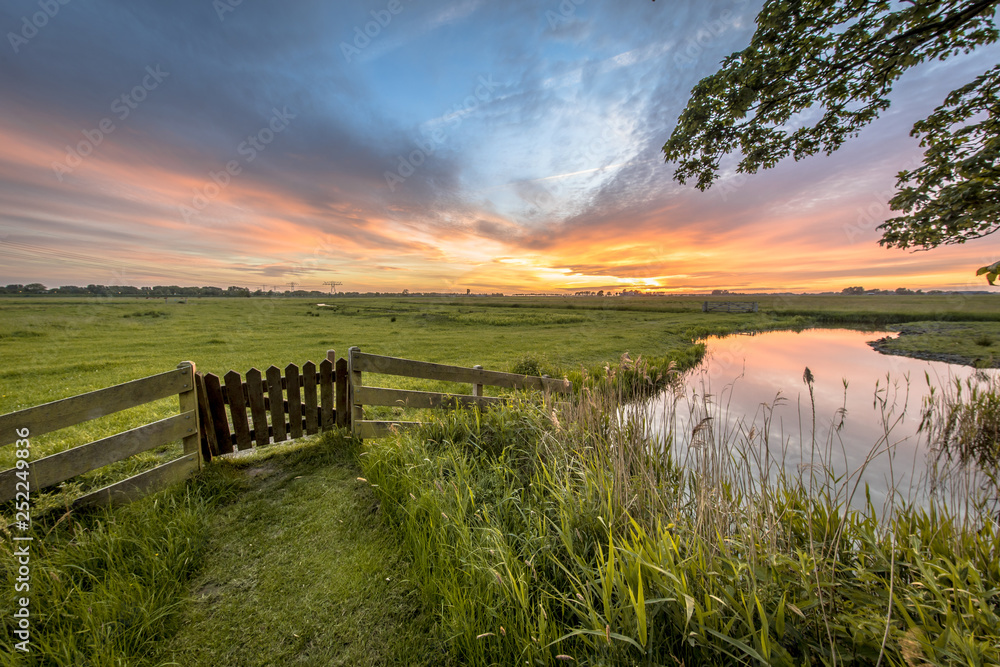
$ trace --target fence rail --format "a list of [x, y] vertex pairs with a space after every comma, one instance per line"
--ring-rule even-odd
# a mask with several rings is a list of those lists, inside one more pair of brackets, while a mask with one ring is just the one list
[[[191, 362], [183, 362], [174, 370], [0, 416], [0, 447], [16, 440], [16, 429], [28, 429], [32, 438], [175, 395], [179, 396], [179, 414], [30, 462], [28, 468], [29, 488], [38, 491], [85, 473], [128, 458], [142, 452], [179, 440], [183, 441], [183, 455], [157, 467], [84, 495], [73, 502], [74, 507], [130, 500], [188, 476], [201, 465], [199, 442], [199, 418], [195, 385], [196, 366]], [[26, 484], [17, 477], [18, 469], [0, 471], [0, 503], [16, 498], [18, 485]]]
[[[419, 408], [453, 409], [457, 407], [497, 405], [507, 399], [483, 396], [483, 385], [514, 389], [561, 393], [571, 393], [573, 384], [568, 380], [484, 370], [480, 367], [469, 368], [363, 353], [356, 346], [349, 349], [347, 362], [349, 387], [350, 421], [353, 434], [361, 439], [382, 437], [398, 429], [420, 426], [421, 422], [407, 421], [364, 420], [363, 409], [364, 405]], [[363, 372], [472, 384], [472, 394], [454, 394], [364, 386]]]
[[[197, 373], [194, 362], [181, 362], [178, 369], [0, 416], [0, 447], [17, 440], [17, 432], [27, 428], [34, 437], [176, 395], [180, 403], [178, 414], [29, 462], [28, 477], [32, 491], [43, 490], [80, 475], [180, 439], [184, 453], [170, 461], [75, 499], [72, 507], [128, 501], [184, 479], [214, 456], [314, 434], [333, 427], [348, 427], [360, 438], [381, 437], [396, 429], [417, 426], [420, 422], [364, 419], [364, 405], [430, 409], [452, 409], [465, 406], [491, 407], [509, 399], [483, 395], [484, 386], [569, 394], [573, 384], [564, 380], [440, 364], [363, 353], [355, 346], [346, 358], [337, 359], [333, 349], [319, 365], [309, 361], [302, 365], [271, 366], [263, 372], [253, 367], [243, 375], [231, 370], [223, 376]], [[365, 386], [362, 381], [364, 372], [472, 384], [472, 394], [458, 394]], [[23, 471], [14, 468], [0, 472], [0, 503], [14, 499], [25, 485]]]

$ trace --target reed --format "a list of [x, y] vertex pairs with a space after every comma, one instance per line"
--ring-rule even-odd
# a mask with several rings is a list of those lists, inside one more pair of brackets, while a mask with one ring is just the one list
[[[1000, 659], [1000, 567], [995, 560], [1000, 536], [990, 515], [956, 511], [933, 496], [926, 504], [911, 503], [901, 491], [887, 507], [876, 508], [858, 473], [836, 474], [831, 463], [838, 453], [834, 442], [813, 442], [806, 417], [804, 467], [788, 469], [785, 450], [768, 448], [770, 425], [724, 427], [716, 412], [725, 408], [706, 394], [684, 419], [666, 415], [675, 427], [667, 439], [655, 439], [648, 409], [630, 399], [658, 380], [641, 360], [627, 359], [582, 390], [571, 405], [559, 407], [525, 399], [502, 410], [454, 412], [422, 430], [372, 444], [361, 458], [365, 476], [384, 500], [382, 506], [405, 533], [425, 594], [438, 605], [455, 660], [464, 664], [594, 664], [847, 665], [996, 664]], [[864, 465], [891, 453], [892, 432], [902, 415], [882, 390], [885, 436], [873, 445]]]

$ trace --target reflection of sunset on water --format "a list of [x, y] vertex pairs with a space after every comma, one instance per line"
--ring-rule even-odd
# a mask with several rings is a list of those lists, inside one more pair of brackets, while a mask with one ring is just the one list
[[[893, 333], [811, 328], [801, 332], [781, 331], [707, 339], [706, 361], [686, 375], [686, 399], [676, 407], [678, 454], [682, 459], [693, 428], [705, 414], [690, 415], [690, 406], [709, 396], [715, 433], [731, 435], [730, 442], [751, 431], [760, 436], [769, 417], [768, 449], [772, 458], [785, 460], [786, 468], [801, 469], [811, 463], [809, 445], [813, 438], [811, 396], [803, 377], [807, 366], [812, 373], [815, 405], [817, 456], [815, 463], [827, 462], [838, 474], [859, 470], [874, 447], [894, 452], [893, 460], [882, 454], [869, 464], [854, 502], [864, 501], [864, 483], [870, 484], [874, 504], [880, 508], [891, 477], [903, 498], [913, 495], [908, 485], [918, 482], [925, 466], [921, 436], [917, 433], [923, 399], [928, 394], [928, 381], [938, 388], [960, 377], [963, 381], [975, 373], [971, 368], [943, 363], [880, 354], [869, 347], [867, 342]], [[664, 411], [670, 411], [668, 396], [660, 396], [649, 409], [655, 428], [662, 428]]]

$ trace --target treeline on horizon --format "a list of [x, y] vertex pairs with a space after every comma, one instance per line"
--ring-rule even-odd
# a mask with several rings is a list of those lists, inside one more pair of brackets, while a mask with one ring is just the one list
[[[343, 291], [332, 293], [315, 290], [251, 290], [245, 287], [230, 286], [225, 289], [213, 286], [180, 286], [176, 285], [145, 287], [121, 285], [100, 285], [90, 284], [84, 287], [72, 285], [49, 288], [40, 283], [0, 285], [0, 295], [72, 295], [81, 296], [167, 298], [172, 297], [229, 297], [238, 298], [261, 297], [341, 298], [360, 297], [448, 297], [471, 296], [481, 297], [528, 296], [569, 296], [624, 297], [705, 296], [704, 294], [674, 294], [661, 292], [632, 290], [612, 291], [577, 291], [571, 294], [518, 293], [509, 295], [499, 292], [492, 293], [452, 292], [415, 292], [405, 289], [400, 292], [369, 292]], [[913, 290], [901, 287], [894, 290], [866, 289], [860, 286], [844, 288], [841, 292], [823, 292], [815, 294], [824, 295], [840, 294], [849, 295], [930, 295], [959, 293], [947, 290]], [[772, 295], [789, 295], [793, 292], [767, 293], [748, 293], [719, 289], [711, 291], [712, 296], [758, 297]], [[963, 293], [989, 294], [994, 292], [983, 290], [979, 291], [964, 291]]]
[[[166, 286], [141, 287], [118, 285], [61, 286], [54, 288], [48, 288], [41, 283], [11, 284], [0, 287], [0, 294], [36, 295], [122, 296], [156, 298], [181, 297], [225, 297], [244, 298], [264, 296], [283, 296], [329, 298], [341, 297], [408, 296], [461, 296], [461, 293], [411, 292], [405, 288], [402, 292], [343, 292], [332, 293], [315, 290], [251, 290], [245, 287], [230, 286], [225, 289], [213, 286], [194, 287], [186, 287], [174, 285]], [[463, 295], [503, 297], [503, 293], [481, 293], [473, 294], [468, 291]]]

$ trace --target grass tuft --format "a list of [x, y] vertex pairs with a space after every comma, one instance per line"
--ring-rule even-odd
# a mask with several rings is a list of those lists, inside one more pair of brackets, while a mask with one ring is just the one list
[[[741, 433], [726, 439], [705, 419], [691, 434], [673, 433], [685, 447], [651, 441], [643, 405], [621, 399], [637, 394], [608, 377], [585, 387], [572, 405], [556, 407], [524, 400], [501, 410], [454, 412], [414, 433], [371, 443], [362, 458], [363, 474], [382, 501], [383, 510], [405, 535], [422, 592], [438, 610], [453, 659], [462, 664], [560, 664], [569, 656], [582, 664], [715, 664], [720, 665], [911, 664], [913, 660], [942, 665], [993, 664], [1000, 660], [1000, 569], [994, 555], [1000, 547], [1000, 534], [988, 513], [968, 513], [932, 500], [926, 507], [906, 505], [879, 512], [869, 500], [856, 510], [857, 483], [826, 470], [823, 445], [806, 473], [789, 473], [763, 434]], [[650, 369], [637, 359], [628, 369], [632, 380], [645, 384]], [[885, 449], [875, 445], [869, 461]]]

